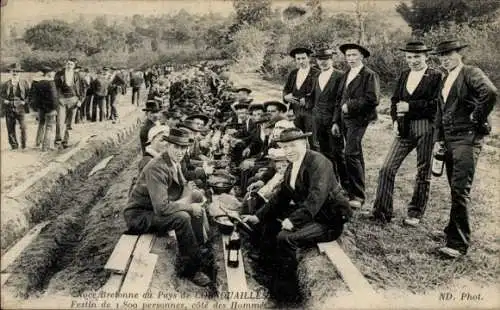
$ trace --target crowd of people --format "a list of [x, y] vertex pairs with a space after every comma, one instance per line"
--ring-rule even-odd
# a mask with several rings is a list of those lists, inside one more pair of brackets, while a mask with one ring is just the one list
[[[297, 249], [337, 239], [354, 213], [383, 226], [393, 219], [393, 195], [395, 175], [402, 162], [413, 149], [417, 151], [417, 168], [413, 195], [407, 205], [407, 215], [402, 222], [410, 228], [420, 225], [428, 203], [433, 152], [443, 151], [451, 197], [450, 219], [445, 229], [446, 243], [438, 250], [445, 258], [456, 258], [466, 254], [471, 242], [471, 229], [469, 221], [470, 191], [484, 137], [492, 130], [487, 118], [497, 101], [498, 91], [480, 68], [463, 64], [461, 51], [468, 46], [450, 39], [431, 48], [420, 42], [409, 42], [400, 48], [409, 67], [400, 74], [391, 97], [391, 117], [393, 122], [394, 140], [380, 170], [376, 195], [372, 210], [362, 208], [367, 199], [365, 191], [365, 161], [362, 146], [363, 138], [371, 123], [377, 119], [377, 107], [380, 101], [379, 75], [363, 63], [372, 53], [360, 44], [349, 43], [338, 46], [350, 69], [344, 72], [333, 67], [333, 56], [339, 52], [329, 47], [312, 50], [306, 47], [297, 47], [290, 52], [298, 67], [289, 74], [281, 100], [254, 102], [251, 89], [235, 87], [228, 77], [227, 68], [210, 66], [206, 63], [174, 69], [153, 67], [144, 72], [134, 71], [125, 76], [116, 71], [107, 80], [112, 90], [102, 88], [108, 71], [103, 68], [96, 80], [84, 91], [76, 74], [67, 73], [74, 69], [75, 60], [68, 60], [66, 68], [54, 77], [56, 91], [47, 91], [49, 84], [41, 81], [31, 87], [35, 98], [38, 93], [58, 95], [59, 105], [48, 105], [46, 110], [35, 104], [46, 125], [58, 116], [56, 140], [66, 144], [73, 113], [78, 110], [81, 120], [97, 121], [96, 112], [88, 118], [87, 96], [100, 109], [99, 120], [117, 118], [113, 94], [121, 94], [128, 84], [132, 89], [132, 104], [141, 104], [138, 99], [142, 83], [147, 83], [148, 94], [144, 105], [145, 119], [139, 134], [143, 158], [130, 188], [128, 200], [123, 212], [129, 234], [156, 233], [164, 236], [174, 229], [178, 244], [178, 275], [189, 279], [197, 285], [208, 286], [214, 283], [210, 223], [207, 206], [214, 194], [229, 193], [238, 198], [243, 213], [242, 222], [250, 227], [251, 257], [269, 276], [272, 295], [288, 302], [301, 297], [296, 286]], [[24, 82], [10, 83], [1, 95], [11, 105], [8, 124], [20, 119], [25, 106], [14, 104], [30, 93]], [[437, 55], [443, 70], [428, 67], [427, 60], [430, 53]], [[109, 95], [110, 110], [101, 111]], [[61, 137], [63, 120], [67, 129]], [[50, 76], [48, 67], [43, 74]]]
[[[211, 260], [205, 203], [214, 192], [229, 191], [240, 200], [244, 223], [253, 228], [251, 256], [271, 276], [269, 286], [273, 295], [289, 302], [299, 296], [296, 286], [296, 250], [338, 238], [355, 210], [363, 217], [383, 226], [393, 219], [393, 192], [395, 175], [402, 162], [413, 149], [417, 149], [417, 171], [413, 196], [407, 205], [407, 216], [402, 223], [412, 228], [420, 224], [428, 202], [433, 154], [437, 150], [444, 150], [444, 160], [451, 191], [450, 221], [445, 229], [446, 243], [438, 251], [445, 258], [456, 258], [466, 254], [469, 247], [471, 230], [468, 212], [471, 186], [484, 137], [492, 129], [487, 119], [497, 100], [497, 89], [479, 68], [463, 64], [461, 51], [468, 46], [451, 39], [431, 48], [420, 42], [409, 42], [401, 48], [409, 68], [401, 73], [391, 98], [391, 115], [393, 122], [394, 140], [379, 174], [378, 187], [372, 211], [365, 209], [365, 163], [362, 146], [363, 136], [377, 116], [380, 94], [379, 75], [363, 63], [371, 54], [367, 48], [351, 42], [338, 47], [350, 68], [345, 73], [333, 67], [333, 55], [338, 52], [329, 47], [313, 50], [303, 47], [293, 49], [290, 53], [297, 63], [297, 69], [291, 72], [283, 89], [282, 101], [253, 102], [251, 89], [234, 87], [222, 74], [205, 66], [189, 68], [170, 82], [169, 107], [160, 108], [151, 98], [146, 104], [147, 120], [140, 133], [144, 157], [140, 164], [138, 176], [134, 182], [124, 214], [130, 232], [138, 234], [148, 232], [166, 234], [168, 230], [175, 230], [179, 244], [179, 273], [202, 287], [214, 282], [205, 266]], [[429, 53], [437, 54], [443, 70], [430, 68], [427, 63]], [[210, 182], [213, 177], [222, 182], [218, 185]]]

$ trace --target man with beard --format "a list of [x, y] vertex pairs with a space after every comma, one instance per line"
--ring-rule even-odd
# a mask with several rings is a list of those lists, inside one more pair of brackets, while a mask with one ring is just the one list
[[202, 269], [202, 260], [206, 260], [207, 256], [211, 255], [209, 247], [205, 242], [206, 234], [204, 223], [204, 201], [198, 201], [193, 193], [194, 189], [189, 189], [181, 170], [180, 164], [192, 142], [189, 138], [186, 131], [173, 127], [165, 138], [168, 144], [165, 152], [148, 163], [141, 172], [129, 196], [128, 202], [123, 214], [128, 228], [128, 232], [134, 234], [154, 233], [165, 237], [170, 230], [174, 230], [177, 237], [178, 248], [177, 275], [188, 279], [198, 286], [208, 286], [213, 282]]
[[290, 128], [282, 131], [277, 143], [283, 149], [290, 164], [286, 170], [284, 180], [277, 192], [255, 215], [244, 216], [242, 221], [254, 224], [261, 223], [262, 242], [260, 246], [260, 259], [263, 264], [270, 264], [272, 275], [271, 294], [276, 298], [285, 302], [297, 302], [300, 297], [300, 291], [297, 286], [296, 269], [298, 264], [296, 254], [297, 249], [315, 246], [319, 242], [327, 242], [337, 239], [343, 231], [343, 226], [352, 214], [347, 200], [342, 194], [341, 189], [335, 178], [332, 164], [323, 154], [307, 149], [307, 137], [313, 133], [303, 133], [300, 129]]
[[391, 101], [391, 115], [393, 122], [393, 128], [396, 134], [392, 145], [380, 171], [377, 193], [373, 208], [372, 219], [384, 223], [390, 222], [393, 216], [393, 196], [395, 176], [401, 164], [411, 151], [416, 148], [417, 156], [417, 171], [416, 182], [412, 198], [408, 206], [408, 216], [404, 221], [405, 225], [415, 226], [419, 224], [420, 220], [424, 214], [429, 194], [432, 153], [434, 134], [433, 124], [438, 102], [439, 85], [441, 80], [441, 74], [436, 70], [429, 68], [426, 63], [428, 53], [431, 49], [426, 47], [422, 42], [408, 42], [405, 47], [399, 49], [405, 52], [405, 59], [410, 69], [403, 71], [398, 80]]
[[[304, 47], [298, 47], [290, 51], [290, 56], [295, 59], [298, 68], [291, 71], [283, 90], [283, 101], [289, 105], [295, 116], [294, 122], [296, 127], [301, 129], [302, 131], [313, 132], [313, 127], [312, 110], [313, 105], [311, 94], [313, 90], [316, 77], [319, 73], [316, 68], [311, 67], [310, 57], [313, 52], [309, 49]], [[314, 134], [310, 136], [309, 142], [311, 146], [317, 148], [317, 145]]]
[[448, 258], [456, 258], [466, 254], [470, 245], [471, 228], [469, 221], [470, 192], [478, 158], [482, 148], [484, 136], [489, 134], [491, 127], [488, 121], [488, 117], [497, 101], [498, 95], [497, 89], [480, 68], [463, 64], [461, 50], [468, 46], [456, 40], [441, 41], [434, 51], [446, 71], [445, 77], [440, 88], [440, 98], [436, 120], [437, 137], [436, 148], [445, 148], [445, 158], [446, 172], [451, 191], [451, 207], [449, 223], [445, 229], [446, 239], [446, 246], [439, 249], [440, 253]]
[[77, 62], [76, 58], [71, 58], [66, 61], [65, 69], [57, 72], [54, 78], [55, 85], [58, 91], [59, 101], [57, 116], [56, 133], [56, 143], [64, 148], [68, 147], [69, 135], [76, 108], [79, 108], [83, 100], [84, 95], [81, 91], [81, 83], [79, 75], [74, 70]]
[[29, 106], [28, 101], [30, 93], [30, 88], [29, 83], [25, 80], [20, 78], [19, 74], [22, 70], [20, 64], [13, 64], [10, 68], [11, 77], [3, 86], [0, 95], [5, 113], [9, 144], [13, 150], [18, 149], [19, 145], [16, 132], [16, 122], [18, 122], [21, 130], [21, 149], [25, 149], [27, 137], [26, 132], [25, 114], [29, 112]]
[[352, 43], [340, 45], [339, 49], [343, 53], [350, 68], [343, 76], [341, 80], [338, 92], [339, 98], [334, 114], [332, 130], [332, 135], [337, 136], [343, 134], [345, 142], [345, 154], [348, 179], [348, 183], [345, 189], [348, 194], [352, 208], [361, 208], [365, 201], [365, 167], [362, 146], [362, 140], [369, 123], [377, 119], [376, 107], [379, 103], [380, 95], [379, 77], [375, 72], [363, 64], [363, 59], [370, 57], [370, 53], [365, 47]]

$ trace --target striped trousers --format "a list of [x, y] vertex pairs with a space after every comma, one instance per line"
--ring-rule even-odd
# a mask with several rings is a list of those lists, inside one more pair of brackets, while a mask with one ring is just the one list
[[412, 199], [408, 205], [408, 217], [421, 218], [424, 214], [429, 195], [433, 142], [433, 127], [432, 122], [426, 119], [420, 120], [412, 120], [407, 137], [396, 137], [390, 148], [389, 152], [379, 173], [378, 187], [373, 209], [373, 213], [375, 217], [389, 220], [393, 217], [393, 196], [395, 177], [399, 168], [404, 160], [411, 151], [416, 148], [417, 152], [417, 172]]

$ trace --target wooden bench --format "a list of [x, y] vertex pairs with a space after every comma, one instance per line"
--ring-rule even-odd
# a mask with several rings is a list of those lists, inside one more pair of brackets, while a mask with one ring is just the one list
[[150, 252], [156, 239], [155, 235], [151, 234], [144, 234], [139, 236], [123, 234], [120, 238], [104, 268], [111, 271], [111, 275], [107, 282], [100, 290], [107, 292], [142, 293], [146, 292], [149, 287], [158, 256]]
[[334, 265], [349, 288], [352, 293], [356, 294], [360, 294], [360, 296], [373, 297], [377, 295], [375, 291], [366, 279], [356, 267], [335, 240], [331, 242], [321, 243], [317, 243], [320, 253], [324, 253]]

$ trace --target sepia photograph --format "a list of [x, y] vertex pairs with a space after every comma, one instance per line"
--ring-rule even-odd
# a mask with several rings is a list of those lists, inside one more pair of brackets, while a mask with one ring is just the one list
[[130, 310], [209, 309], [500, 309], [500, 112], [498, 108], [500, 80], [500, 0], [0, 0], [0, 187], [1, 309], [123, 309]]

